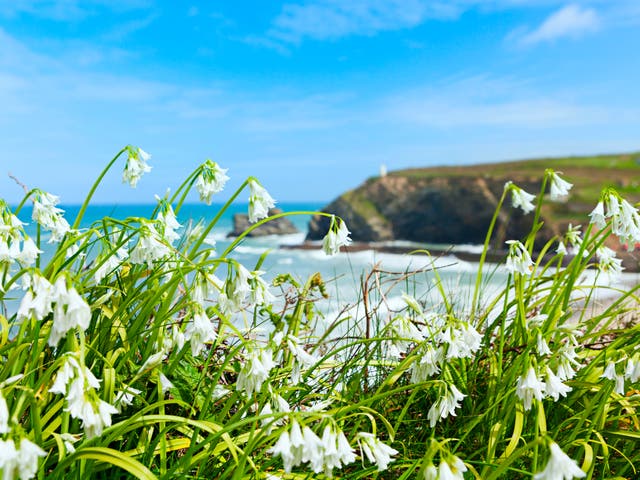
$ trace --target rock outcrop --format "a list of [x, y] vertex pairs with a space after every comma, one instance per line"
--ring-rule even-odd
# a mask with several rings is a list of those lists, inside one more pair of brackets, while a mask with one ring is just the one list
[[[460, 176], [440, 177], [415, 177], [395, 174], [368, 180], [365, 184], [341, 196], [322, 210], [337, 215], [346, 221], [354, 241], [372, 242], [399, 239], [432, 243], [448, 244], [483, 243], [494, 212], [504, 188], [505, 179]], [[532, 216], [524, 216], [520, 211], [506, 207], [499, 217], [496, 231], [500, 238], [522, 238], [531, 228]], [[317, 240], [323, 238], [328, 229], [330, 220], [323, 216], [314, 216], [310, 222], [307, 240]], [[522, 178], [516, 183], [527, 191], [534, 192], [540, 189], [540, 179]], [[547, 231], [544, 236], [548, 238], [557, 232]]]
[[[250, 237], [257, 237], [271, 235], [281, 235], [298, 233], [299, 231], [291, 221], [286, 217], [281, 217], [270, 221], [258, 227], [247, 234]], [[234, 237], [240, 235], [252, 225], [247, 214], [237, 213], [233, 215], [233, 231], [228, 234], [228, 237]], [[281, 209], [275, 208], [269, 210], [269, 216], [283, 213]]]

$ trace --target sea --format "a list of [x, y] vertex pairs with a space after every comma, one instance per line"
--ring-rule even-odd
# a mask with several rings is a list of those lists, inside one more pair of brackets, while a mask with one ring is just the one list
[[[314, 273], [319, 273], [324, 281], [329, 298], [318, 301], [318, 307], [330, 316], [358, 304], [362, 297], [363, 287], [368, 290], [371, 302], [376, 302], [391, 311], [402, 307], [402, 294], [407, 293], [427, 303], [435, 304], [442, 300], [435, 283], [441, 282], [450, 298], [463, 305], [470, 303], [477, 272], [477, 264], [461, 260], [453, 254], [433, 258], [423, 252], [412, 254], [381, 253], [371, 249], [328, 256], [321, 250], [321, 242], [313, 243], [316, 248], [306, 249], [291, 248], [304, 244], [310, 215], [289, 215], [299, 234], [244, 238], [230, 255], [249, 269], [254, 269], [266, 251], [266, 256], [259, 270], [265, 271], [263, 279], [270, 281], [280, 274], [289, 273], [302, 284]], [[131, 217], [151, 217], [156, 205], [123, 204], [89, 206], [79, 228], [85, 228], [105, 217], [120, 219]], [[226, 210], [213, 229], [210, 238], [216, 242], [216, 252], [222, 252], [234, 240], [227, 235], [233, 230], [233, 214], [248, 212], [248, 204], [235, 203]], [[178, 214], [178, 221], [185, 227], [191, 222], [210, 222], [218, 213], [223, 205], [184, 204]], [[325, 204], [310, 202], [282, 202], [277, 206], [285, 212], [319, 211]], [[397, 241], [387, 242], [385, 246], [401, 246], [422, 251], [432, 248], [440, 250], [448, 246]], [[497, 286], [506, 279], [506, 272], [494, 266], [487, 269], [486, 283]], [[36, 228], [31, 218], [31, 207], [25, 206], [19, 214], [21, 220], [28, 223], [25, 227], [29, 235], [34, 236]], [[61, 205], [67, 220], [72, 224], [80, 209], [80, 205]], [[43, 264], [51, 254], [51, 247], [46, 244], [48, 237], [45, 233], [42, 238]], [[480, 251], [481, 245], [456, 246], [453, 250]], [[374, 268], [377, 273], [370, 275]]]
[[[319, 273], [324, 281], [328, 298], [318, 298], [316, 306], [328, 323], [344, 315], [361, 319], [367, 308], [383, 316], [392, 315], [404, 307], [403, 294], [411, 295], [428, 308], [442, 308], [444, 295], [456, 311], [464, 313], [470, 310], [479, 264], [475, 262], [465, 261], [456, 256], [457, 252], [481, 253], [481, 245], [446, 245], [400, 241], [372, 244], [370, 246], [402, 246], [417, 253], [382, 253], [371, 247], [327, 257], [321, 247], [321, 242], [311, 242], [312, 248], [294, 248], [305, 243], [310, 214], [287, 216], [300, 232], [295, 234], [252, 238], [246, 237], [235, 248], [230, 256], [252, 271], [263, 260], [259, 268], [264, 273], [263, 277], [268, 283], [280, 274], [291, 274], [301, 285], [312, 275]], [[89, 205], [79, 228], [85, 228], [105, 217], [109, 217], [122, 220], [131, 217], [151, 218], [156, 205], [151, 204]], [[235, 213], [247, 213], [248, 204], [237, 203], [231, 205], [219, 219], [208, 239], [215, 242], [217, 252], [222, 252], [234, 241], [227, 236], [233, 229], [233, 217]], [[506, 284], [508, 273], [503, 265], [486, 264], [483, 273], [480, 302], [486, 305]], [[210, 222], [218, 213], [223, 205], [185, 204], [177, 214], [183, 230], [192, 222]], [[277, 206], [285, 212], [312, 212], [320, 210], [325, 204], [310, 202], [282, 202]], [[639, 274], [624, 274], [612, 283], [607, 281], [605, 287], [624, 288], [640, 283]], [[29, 235], [35, 236], [36, 228], [31, 218], [31, 207], [25, 206], [19, 214]], [[45, 265], [53, 251], [46, 233], [42, 237], [42, 261]], [[60, 206], [65, 212], [65, 218], [72, 224], [80, 209], [79, 205]], [[615, 290], [603, 289], [597, 294], [604, 299], [615, 294]], [[603, 278], [586, 278], [586, 284], [600, 283]], [[273, 289], [283, 304], [285, 294], [283, 290]], [[450, 253], [433, 257], [428, 254], [430, 250]], [[368, 304], [364, 306], [363, 299], [365, 290]]]

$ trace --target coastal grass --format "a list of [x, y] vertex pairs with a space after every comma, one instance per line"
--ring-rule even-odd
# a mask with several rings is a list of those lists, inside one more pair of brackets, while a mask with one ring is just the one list
[[[241, 265], [232, 255], [243, 234], [222, 252], [210, 244], [209, 235], [227, 208], [254, 183], [248, 178], [208, 222], [180, 228], [172, 221], [194, 187], [206, 201], [222, 175], [210, 164], [200, 165], [169, 197], [161, 199], [151, 218], [101, 219], [81, 229], [82, 217], [102, 179], [127, 154], [126, 172], [135, 167], [144, 172], [143, 151], [127, 146], [115, 156], [96, 181], [73, 224], [52, 242], [53, 254], [48, 261], [15, 252], [26, 250], [27, 236], [18, 222], [24, 204], [46, 198], [35, 188], [15, 210], [0, 202], [0, 240], [7, 246], [0, 257], [0, 357], [0, 466], [4, 478], [77, 479], [95, 478], [344, 479], [535, 479], [553, 478], [546, 467], [553, 461], [574, 472], [565, 478], [630, 479], [640, 476], [640, 327], [635, 321], [639, 286], [617, 287], [602, 260], [603, 245], [613, 235], [611, 218], [603, 229], [588, 224], [581, 238], [553, 238], [538, 252], [533, 251], [549, 177], [541, 172], [531, 234], [519, 240], [521, 258], [509, 257], [510, 273], [505, 282], [488, 290], [487, 277], [495, 267], [484, 263], [494, 231], [490, 225], [472, 293], [466, 297], [444, 285], [434, 259], [429, 290], [419, 290], [412, 279], [416, 272], [389, 272], [377, 267], [361, 277], [359, 303], [333, 317], [326, 317], [329, 290], [319, 273], [302, 280], [282, 271], [268, 286], [262, 279], [261, 265]], [[62, 213], [51, 204], [49, 224], [39, 216], [35, 244], [42, 249], [52, 222], [60, 228]], [[554, 253], [559, 242], [572, 240], [572, 253]], [[399, 304], [390, 297], [399, 284], [406, 293]], [[507, 208], [508, 187], [495, 212]], [[267, 198], [251, 193], [250, 206]], [[618, 321], [624, 314], [633, 318], [628, 326]], [[333, 236], [334, 248], [348, 241]], [[557, 460], [555, 446], [568, 457]], [[270, 219], [258, 219], [251, 230]], [[430, 258], [428, 250], [413, 252]]]

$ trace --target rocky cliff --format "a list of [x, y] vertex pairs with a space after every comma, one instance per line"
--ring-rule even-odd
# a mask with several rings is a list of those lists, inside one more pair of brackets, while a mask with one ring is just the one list
[[[546, 203], [542, 211], [543, 228], [539, 236], [541, 243], [564, 231], [569, 223], [587, 223], [586, 215], [595, 206], [601, 188], [607, 185], [615, 186], [625, 195], [635, 200], [640, 198], [637, 186], [640, 182], [640, 168], [637, 154], [575, 158], [533, 160], [462, 167], [440, 167], [392, 172], [383, 177], [371, 178], [357, 188], [342, 195], [325, 207], [323, 211], [336, 214], [346, 221], [354, 241], [372, 242], [398, 239], [445, 244], [483, 243], [490, 222], [506, 182], [510, 180], [530, 193], [538, 194], [546, 167], [563, 172], [563, 177], [577, 185], [565, 203]], [[520, 239], [526, 236], [532, 225], [533, 215], [523, 215], [520, 210], [512, 208], [510, 195], [498, 219], [494, 244], [498, 246], [507, 239]], [[325, 235], [329, 225], [329, 218], [316, 215], [310, 222], [307, 240], [319, 240]]]

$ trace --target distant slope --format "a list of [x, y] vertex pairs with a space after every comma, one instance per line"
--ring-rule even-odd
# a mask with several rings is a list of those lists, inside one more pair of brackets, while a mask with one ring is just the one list
[[[564, 231], [569, 223], [586, 225], [588, 219], [587, 215], [598, 201], [602, 187], [612, 186], [632, 202], [640, 202], [640, 152], [629, 153], [578, 157], [548, 158], [464, 166], [444, 166], [425, 168], [414, 168], [390, 172], [387, 176], [370, 178], [358, 187], [345, 193], [326, 206], [323, 210], [341, 216], [350, 228], [353, 240], [368, 242], [400, 239], [431, 243], [457, 244], [468, 243], [482, 243], [505, 182], [510, 180], [531, 193], [538, 195], [545, 169], [552, 168], [575, 185], [566, 203], [546, 203], [541, 214], [545, 223], [540, 240], [545, 240]], [[496, 247], [506, 238], [523, 238], [531, 227], [531, 218], [512, 208], [509, 198], [497, 225]], [[316, 215], [311, 221], [307, 239], [322, 239], [328, 228], [328, 219]]]

